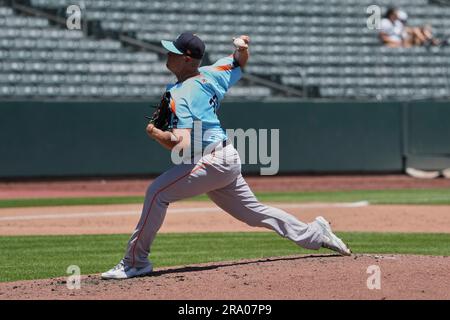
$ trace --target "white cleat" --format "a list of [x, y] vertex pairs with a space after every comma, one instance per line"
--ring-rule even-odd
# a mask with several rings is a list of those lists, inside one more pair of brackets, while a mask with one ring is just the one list
[[347, 256], [351, 256], [351, 251], [342, 240], [335, 235], [332, 231], [329, 222], [320, 216], [316, 218], [317, 223], [322, 227], [323, 232], [322, 247], [335, 251], [342, 255]]
[[131, 267], [127, 266], [122, 261], [113, 268], [106, 272], [101, 274], [101, 278], [104, 279], [126, 279], [136, 277], [144, 276], [148, 275], [152, 272], [153, 268], [151, 262], [148, 266], [140, 268]]

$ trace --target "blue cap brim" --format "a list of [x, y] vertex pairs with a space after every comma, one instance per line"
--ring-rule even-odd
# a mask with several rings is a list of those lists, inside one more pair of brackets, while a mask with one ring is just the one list
[[176, 48], [172, 41], [162, 40], [161, 39], [161, 43], [164, 48], [169, 51], [173, 53], [182, 55], [183, 53]]

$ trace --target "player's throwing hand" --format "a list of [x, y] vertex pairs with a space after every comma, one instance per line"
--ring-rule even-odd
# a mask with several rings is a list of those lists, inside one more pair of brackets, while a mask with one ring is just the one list
[[248, 46], [250, 42], [250, 37], [246, 35], [242, 35], [236, 38], [233, 38], [233, 43], [237, 50], [239, 51], [248, 49]]
[[236, 38], [233, 38], [233, 43], [236, 49], [233, 55], [234, 59], [237, 64], [238, 67], [239, 65], [242, 69], [243, 68], [245, 67], [249, 58], [249, 49], [248, 51], [250, 41], [250, 37], [247, 35], [242, 35]]

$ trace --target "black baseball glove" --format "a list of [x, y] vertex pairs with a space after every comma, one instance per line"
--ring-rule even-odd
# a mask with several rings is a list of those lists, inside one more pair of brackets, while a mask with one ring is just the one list
[[153, 114], [152, 117], [146, 117], [151, 120], [149, 122], [151, 123], [157, 128], [163, 131], [165, 131], [171, 128], [171, 120], [170, 97], [170, 92], [165, 92], [163, 96], [162, 97], [160, 104], [158, 106], [154, 106], [156, 109]]

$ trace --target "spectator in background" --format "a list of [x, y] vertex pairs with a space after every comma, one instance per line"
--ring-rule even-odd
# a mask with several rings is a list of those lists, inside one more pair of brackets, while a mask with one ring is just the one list
[[432, 46], [430, 45], [438, 46], [444, 43], [444, 42], [434, 37], [433, 32], [431, 25], [417, 26], [419, 27], [408, 26], [407, 23], [408, 16], [406, 12], [402, 11], [398, 11], [397, 14], [399, 21], [402, 23], [404, 31], [403, 32], [402, 37], [407, 46]]
[[402, 47], [406, 46], [403, 39], [402, 36], [404, 32], [404, 26], [399, 19], [398, 14], [398, 8], [389, 8], [386, 13], [384, 17], [381, 21], [381, 29], [379, 35], [380, 39], [384, 45], [394, 48]]
[[381, 22], [381, 29], [379, 35], [380, 39], [385, 46], [395, 48], [404, 47], [406, 48], [416, 46], [446, 45], [448, 41], [442, 41], [434, 37], [431, 26], [427, 25], [418, 27], [407, 26], [407, 22], [408, 16], [406, 12], [398, 10], [397, 8], [389, 8]]

